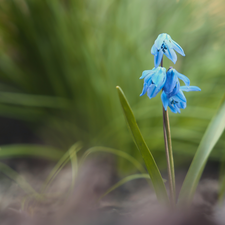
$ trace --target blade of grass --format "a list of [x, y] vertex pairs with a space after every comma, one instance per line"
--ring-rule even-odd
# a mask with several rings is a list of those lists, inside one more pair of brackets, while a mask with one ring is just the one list
[[81, 148], [81, 143], [79, 142], [77, 143], [76, 143], [65, 153], [52, 170], [44, 183], [42, 188], [41, 191], [42, 195], [45, 192], [50, 185], [51, 183], [61, 170], [68, 162], [72, 156], [73, 157]]
[[40, 194], [35, 191], [29, 183], [27, 183], [25, 179], [15, 171], [5, 164], [4, 163], [0, 163], [0, 171], [11, 179], [18, 184], [20, 188], [28, 194], [33, 196], [36, 200], [40, 200], [42, 198]]
[[16, 105], [11, 105], [1, 104], [0, 102], [0, 115], [4, 117], [11, 118], [15, 118], [20, 120], [31, 121], [38, 121], [46, 115], [46, 110], [45, 112], [43, 108], [38, 108], [38, 109], [34, 107], [32, 108], [15, 106]]
[[37, 107], [56, 108], [64, 108], [68, 107], [70, 103], [68, 99], [57, 97], [53, 97], [38, 95], [26, 94], [16, 93], [4, 92], [0, 92], [0, 103], [13, 104], [22, 106]]
[[78, 165], [77, 154], [76, 154], [78, 149], [77, 149], [72, 146], [72, 148], [70, 148], [69, 153], [70, 153], [71, 169], [72, 174], [71, 187], [70, 192], [71, 194], [74, 189], [75, 183], [75, 182], [78, 172]]
[[0, 149], [0, 159], [10, 158], [25, 157], [35, 157], [42, 158], [50, 160], [58, 160], [62, 157], [63, 153], [63, 152], [57, 149], [50, 147], [49, 147], [34, 145], [14, 144], [16, 145], [11, 145], [1, 146]]
[[125, 152], [123, 152], [123, 151], [110, 148], [100, 146], [96, 146], [89, 149], [84, 153], [81, 159], [79, 164], [82, 165], [85, 159], [91, 154], [97, 152], [103, 152], [110, 153], [116, 155], [125, 159], [131, 163], [142, 173], [146, 173], [146, 172], [143, 166], [134, 158]]
[[116, 88], [117, 88], [121, 104], [130, 130], [133, 136], [134, 141], [141, 154], [143, 158], [149, 174], [156, 194], [159, 201], [168, 203], [169, 199], [166, 190], [162, 177], [155, 161], [143, 138], [138, 126], [135, 118], [127, 100], [121, 88], [117, 86]]
[[216, 114], [212, 119], [200, 143], [196, 153], [186, 176], [179, 195], [179, 203], [188, 202], [190, 202], [192, 198], [197, 187], [198, 183], [203, 171], [208, 158], [213, 149], [223, 132], [225, 127], [225, 101], [223, 101], [222, 105], [221, 105]]
[[143, 174], [136, 174], [128, 176], [122, 179], [110, 188], [102, 195], [100, 196], [98, 200], [102, 199], [105, 196], [117, 188], [126, 183], [133, 180], [138, 179], [144, 178], [145, 179], [150, 179], [149, 174], [145, 174], [147, 173]]

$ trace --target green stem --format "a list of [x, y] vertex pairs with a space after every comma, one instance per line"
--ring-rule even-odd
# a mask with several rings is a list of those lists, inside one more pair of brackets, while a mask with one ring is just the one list
[[169, 179], [170, 185], [171, 205], [175, 205], [176, 197], [175, 177], [174, 166], [173, 156], [172, 147], [171, 135], [170, 128], [168, 112], [167, 110], [166, 112], [163, 106], [163, 123], [164, 137], [166, 153], [168, 168]]
[[[174, 208], [175, 205], [176, 199], [176, 192], [175, 179], [174, 164], [172, 148], [172, 143], [171, 136], [169, 119], [168, 110], [166, 111], [163, 106], [163, 125], [164, 139], [165, 147], [167, 162], [168, 170], [168, 174], [170, 186], [170, 190], [171, 204]], [[163, 58], [161, 62], [161, 67], [163, 67]]]

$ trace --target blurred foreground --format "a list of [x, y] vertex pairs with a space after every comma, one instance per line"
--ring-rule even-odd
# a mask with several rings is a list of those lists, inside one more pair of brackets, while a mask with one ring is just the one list
[[[62, 169], [52, 184], [42, 196], [26, 194], [27, 188], [23, 190], [16, 185], [11, 185], [5, 180], [1, 180], [1, 187], [8, 185], [7, 195], [3, 195], [7, 190], [1, 190], [1, 204], [9, 205], [1, 210], [0, 219], [2, 225], [34, 225], [38, 224], [71, 225], [89, 224], [94, 225], [115, 225], [145, 225], [149, 224], [156, 225], [168, 224], [171, 225], [194, 224], [224, 224], [224, 206], [219, 209], [216, 204], [218, 193], [218, 182], [212, 179], [204, 179], [200, 184], [191, 208], [189, 210], [180, 208], [173, 212], [159, 204], [152, 188], [145, 179], [140, 179], [131, 181], [121, 186], [103, 198], [100, 197], [119, 179], [115, 171], [115, 167], [110, 158], [104, 157], [103, 158], [97, 157], [97, 158], [89, 160], [82, 166], [75, 183], [74, 189], [71, 191], [71, 169], [68, 167]], [[41, 187], [45, 177], [50, 171], [50, 167], [46, 166], [29, 172], [31, 165], [25, 165], [20, 163], [20, 167], [19, 171], [26, 179], [32, 185], [37, 189]], [[178, 180], [182, 179], [184, 173], [178, 173]], [[33, 164], [32, 169], [36, 168]]]

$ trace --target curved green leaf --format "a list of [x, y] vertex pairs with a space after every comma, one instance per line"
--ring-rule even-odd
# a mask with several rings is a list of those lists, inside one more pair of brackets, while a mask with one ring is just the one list
[[38, 95], [27, 94], [17, 93], [4, 92], [0, 92], [0, 103], [3, 103], [17, 105], [33, 107], [37, 107], [56, 108], [64, 108], [68, 107], [70, 102], [66, 99], [58, 97], [53, 97]]
[[114, 190], [127, 182], [137, 179], [145, 178], [146, 179], [150, 179], [149, 174], [133, 174], [135, 175], [131, 175], [126, 177], [122, 179], [106, 191], [99, 199], [99, 200]]
[[122, 90], [119, 86], [115, 87], [117, 88], [120, 100], [125, 116], [127, 120], [128, 125], [133, 136], [134, 141], [142, 156], [151, 179], [156, 195], [159, 200], [164, 202], [168, 202], [168, 197], [164, 183], [162, 177], [155, 161], [143, 138], [138, 126], [135, 118], [127, 100]]
[[63, 156], [64, 152], [55, 148], [38, 145], [22, 144], [12, 144], [14, 145], [10, 145], [2, 146], [0, 148], [0, 159], [8, 158], [25, 157], [33, 157], [44, 158], [50, 160], [57, 160], [61, 158]]
[[186, 176], [180, 192], [179, 198], [179, 202], [181, 203], [187, 201], [191, 201], [192, 198], [198, 184], [198, 183], [203, 171], [208, 158], [213, 149], [223, 132], [225, 127], [225, 100], [211, 121], [201, 141], [193, 160]]
[[20, 175], [15, 171], [5, 164], [0, 162], [0, 172], [1, 172], [7, 176], [19, 185], [20, 188], [24, 190], [27, 194], [29, 194], [33, 196], [38, 200], [42, 198], [42, 196], [34, 189], [33, 188], [25, 179], [25, 178]]
[[77, 174], [77, 164], [75, 167], [74, 162], [72, 162], [73, 157], [75, 157], [75, 161], [77, 161], [77, 158], [76, 153], [82, 148], [80, 142], [78, 142], [76, 143], [70, 147], [70, 149], [65, 153], [54, 167], [48, 176], [46, 180], [43, 185], [42, 190], [41, 188], [41, 193], [44, 193], [47, 189], [58, 174], [61, 170], [68, 162], [70, 160], [71, 160], [72, 168], [72, 187], [74, 186], [75, 178], [75, 177]]
[[89, 155], [92, 153], [99, 152], [103, 152], [110, 153], [116, 155], [125, 159], [134, 165], [141, 173], [145, 173], [146, 172], [143, 166], [134, 158], [125, 152], [124, 152], [120, 150], [109, 148], [107, 147], [97, 146], [89, 149], [84, 153], [80, 161], [80, 165], [83, 164], [84, 161], [87, 157]]
[[71, 182], [70, 195], [73, 191], [75, 186], [75, 181], [77, 177], [78, 173], [78, 161], [77, 154], [76, 154], [80, 149], [77, 145], [73, 145], [69, 150], [70, 156], [71, 166], [72, 178]]

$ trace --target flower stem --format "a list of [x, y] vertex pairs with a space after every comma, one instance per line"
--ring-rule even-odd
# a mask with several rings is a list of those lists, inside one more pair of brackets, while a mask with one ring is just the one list
[[[172, 143], [171, 136], [169, 119], [168, 110], [166, 111], [163, 106], [163, 125], [164, 139], [166, 155], [167, 161], [168, 173], [170, 188], [170, 193], [171, 203], [172, 207], [175, 207], [176, 197], [175, 177], [174, 166], [173, 154], [172, 149]], [[161, 67], [163, 67], [163, 58], [161, 62]]]

